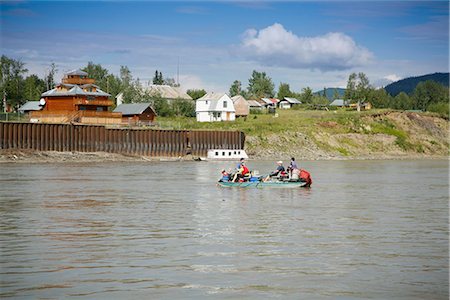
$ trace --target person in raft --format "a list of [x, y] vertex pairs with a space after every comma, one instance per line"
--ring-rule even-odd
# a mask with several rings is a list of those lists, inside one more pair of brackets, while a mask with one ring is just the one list
[[246, 165], [244, 160], [242, 157], [240, 164], [240, 168], [236, 173], [234, 176], [232, 181], [235, 182], [239, 179], [245, 180], [244, 179], [247, 174], [249, 174], [249, 170]]
[[277, 161], [277, 166], [276, 170], [272, 172], [266, 177], [264, 181], [266, 181], [270, 179], [272, 177], [280, 177], [285, 171], [285, 167], [284, 169], [283, 162], [281, 161]]
[[[299, 170], [299, 169], [294, 157], [292, 157], [290, 163], [290, 164], [287, 169], [291, 179], [292, 178], [293, 178], [294, 173], [297, 173], [298, 176]], [[298, 171], [295, 171], [296, 170]]]

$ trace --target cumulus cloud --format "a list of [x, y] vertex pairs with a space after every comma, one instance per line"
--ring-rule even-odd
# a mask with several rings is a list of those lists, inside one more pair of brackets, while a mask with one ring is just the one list
[[395, 74], [391, 74], [387, 75], [383, 78], [389, 80], [393, 82], [398, 81], [402, 79], [401, 77]]
[[339, 70], [343, 70], [365, 65], [371, 62], [373, 55], [370, 51], [359, 45], [349, 36], [338, 32], [331, 32], [321, 36], [309, 37], [300, 37], [291, 32], [286, 30], [281, 24], [276, 23], [258, 31], [254, 29], [250, 29], [245, 32], [242, 37], [242, 42], [239, 48], [240, 54], [249, 59], [256, 60], [266, 65], [283, 67], [317, 69], [324, 71]]

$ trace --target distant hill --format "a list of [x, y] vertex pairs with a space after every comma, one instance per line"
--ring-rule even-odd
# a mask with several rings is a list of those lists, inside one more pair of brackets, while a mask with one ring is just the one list
[[[339, 98], [343, 98], [344, 94], [346, 89], [342, 88], [326, 88], [326, 96], [330, 101], [334, 100], [333, 98], [335, 90], [336, 90], [339, 96]], [[324, 92], [323, 88], [322, 90], [314, 92], [313, 94], [316, 95], [323, 95], [323, 90]]]
[[416, 87], [418, 83], [429, 80], [432, 80], [449, 87], [449, 73], [432, 73], [434, 74], [429, 74], [421, 76], [407, 78], [397, 81], [386, 86], [385, 89], [390, 95], [395, 96], [402, 92], [409, 94], [413, 92]]

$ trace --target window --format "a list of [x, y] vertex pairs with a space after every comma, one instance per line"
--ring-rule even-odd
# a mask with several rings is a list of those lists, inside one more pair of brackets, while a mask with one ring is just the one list
[[230, 157], [232, 154], [230, 150], [229, 155]]
[[206, 99], [205, 104], [208, 104], [208, 100], [207, 101]]
[[222, 152], [222, 156], [225, 156], [225, 152]]
[[225, 99], [223, 102], [223, 107], [226, 108], [227, 108], [227, 102]]
[[217, 150], [215, 153], [215, 156], [219, 156], [219, 152]]
[[104, 111], [103, 107], [97, 107], [96, 109], [98, 112], [103, 111]]

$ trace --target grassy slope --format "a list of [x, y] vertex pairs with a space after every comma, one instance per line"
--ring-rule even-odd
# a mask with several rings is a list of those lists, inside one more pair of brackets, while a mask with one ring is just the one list
[[246, 119], [241, 118], [233, 122], [199, 123], [193, 118], [158, 118], [161, 128], [168, 129], [240, 130], [246, 134], [246, 150], [252, 157], [267, 158], [296, 156], [305, 159], [329, 158], [334, 157], [379, 158], [394, 157], [447, 156], [449, 147], [448, 138], [448, 121], [434, 115], [380, 110], [374, 110], [366, 112], [346, 111], [318, 111], [278, 110], [278, 118], [267, 114], [251, 115]]

